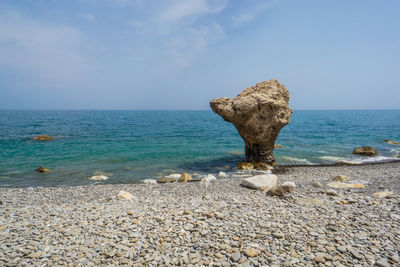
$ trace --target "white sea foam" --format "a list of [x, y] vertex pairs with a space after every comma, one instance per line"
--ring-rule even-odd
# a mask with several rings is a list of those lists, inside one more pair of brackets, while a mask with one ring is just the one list
[[306, 164], [312, 164], [311, 162], [306, 159], [293, 157], [285, 156], [281, 156], [280, 159], [285, 160], [291, 162], [301, 163]]
[[322, 156], [324, 157], [319, 157], [320, 159], [328, 161], [337, 163], [354, 164], [354, 165], [361, 164], [379, 162], [397, 160], [397, 158], [395, 157], [384, 156], [366, 157], [347, 158], [331, 156]]

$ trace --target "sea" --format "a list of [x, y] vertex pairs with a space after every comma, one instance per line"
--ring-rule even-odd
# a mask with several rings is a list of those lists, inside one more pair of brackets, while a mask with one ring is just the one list
[[[216, 174], [221, 171], [231, 175], [237, 172], [236, 164], [244, 159], [244, 144], [235, 127], [210, 110], [204, 111], [139, 111], [17, 110], [0, 110], [0, 187], [36, 187], [86, 185], [96, 183], [139, 183], [145, 179], [154, 179], [173, 173], [188, 173], [197, 178], [207, 174]], [[275, 150], [274, 154], [278, 165], [311, 165], [349, 163], [361, 164], [397, 160], [396, 155], [400, 153], [400, 145], [384, 143], [386, 139], [400, 141], [400, 110], [295, 110], [288, 125], [282, 129], [276, 143], [285, 146]], [[354, 147], [372, 146], [379, 151], [379, 155], [374, 157], [365, 157], [352, 154]], [[45, 134], [55, 137], [53, 141], [33, 141], [33, 136]], [[110, 178], [105, 181], [93, 181], [88, 178], [94, 175], [105, 175]], [[52, 169], [49, 173], [39, 174], [34, 170], [40, 166]]]

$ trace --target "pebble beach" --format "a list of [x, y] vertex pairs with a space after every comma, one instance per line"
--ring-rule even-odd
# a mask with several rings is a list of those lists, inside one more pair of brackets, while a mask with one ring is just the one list
[[[339, 166], [282, 167], [274, 170], [280, 184], [287, 181], [295, 182], [296, 186], [292, 192], [282, 197], [268, 196], [265, 192], [249, 189], [240, 185], [242, 179], [254, 174], [240, 171], [229, 178], [204, 183], [200, 182], [153, 184], [133, 184], [97, 185], [66, 187], [0, 188], [0, 266], [218, 266], [400, 266], [400, 162], [367, 165]], [[332, 188], [328, 186], [332, 178], [338, 175], [349, 176], [350, 182], [366, 185], [361, 188]], [[117, 196], [122, 190], [133, 194], [132, 199], [122, 199]], [[373, 193], [386, 191], [394, 193], [373, 198]]]

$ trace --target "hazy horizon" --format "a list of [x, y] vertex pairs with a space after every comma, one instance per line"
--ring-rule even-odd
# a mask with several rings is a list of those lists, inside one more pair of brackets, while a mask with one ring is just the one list
[[290, 93], [290, 107], [295, 110], [375, 110], [400, 109], [400, 36], [398, 32], [400, 25], [400, 2], [395, 0], [379, 1], [336, 1], [252, 0], [244, 1], [222, 0], [127, 0], [17, 1], [5, 0], [0, 3], [0, 110], [209, 110], [209, 100], [219, 97], [234, 97], [242, 90], [261, 81], [274, 78], [286, 86]]

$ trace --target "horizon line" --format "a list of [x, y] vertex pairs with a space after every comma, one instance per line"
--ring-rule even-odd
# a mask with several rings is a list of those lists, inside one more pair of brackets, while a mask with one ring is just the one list
[[[4, 109], [0, 108], [0, 111], [212, 111], [212, 109], [157, 109], [66, 109], [34, 109], [36, 108], [30, 109]], [[379, 111], [388, 110], [386, 111], [395, 110], [400, 110], [400, 108], [389, 108], [387, 109], [383, 108], [357, 109], [305, 109], [299, 108], [301, 109], [291, 109], [294, 111]]]

